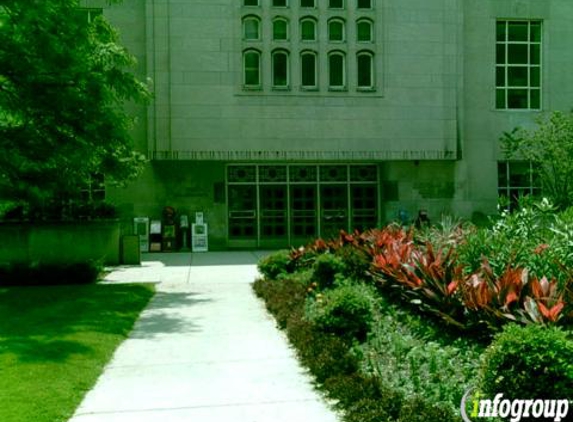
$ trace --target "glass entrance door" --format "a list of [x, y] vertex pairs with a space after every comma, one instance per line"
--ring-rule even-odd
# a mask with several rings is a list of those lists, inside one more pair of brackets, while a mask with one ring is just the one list
[[318, 232], [317, 227], [317, 192], [316, 185], [292, 185], [291, 190], [291, 244], [295, 245], [304, 244], [316, 237]]
[[256, 186], [250, 185], [231, 185], [228, 190], [229, 222], [229, 238], [230, 246], [247, 246], [256, 245], [257, 235], [257, 215]]
[[241, 164], [227, 166], [228, 218], [228, 247], [244, 247], [283, 248], [289, 246], [297, 247], [305, 244], [317, 237], [330, 238], [338, 235], [341, 230], [364, 230], [376, 226], [379, 217], [378, 170], [376, 165], [368, 164]]
[[288, 209], [287, 185], [264, 185], [260, 187], [260, 239], [262, 247], [272, 247], [276, 244], [278, 248], [288, 243], [287, 211]]
[[357, 230], [362, 231], [376, 226], [377, 222], [377, 185], [351, 185], [351, 231]]
[[338, 235], [341, 230], [348, 230], [348, 194], [347, 185], [323, 185], [320, 189], [320, 196], [321, 208], [320, 212], [321, 218], [321, 237], [328, 238]]

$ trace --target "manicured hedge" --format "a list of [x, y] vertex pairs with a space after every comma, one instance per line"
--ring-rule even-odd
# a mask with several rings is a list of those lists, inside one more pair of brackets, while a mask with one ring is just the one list
[[[415, 317], [410, 333], [408, 325], [397, 322], [406, 315], [400, 311], [393, 315], [391, 306], [378, 303], [377, 294], [372, 288], [361, 283], [341, 278], [326, 290], [319, 290], [311, 269], [297, 273], [281, 276], [279, 280], [261, 279], [254, 282], [254, 291], [264, 300], [268, 310], [276, 317], [278, 325], [286, 330], [287, 336], [295, 348], [301, 361], [313, 374], [317, 384], [329, 397], [337, 402], [337, 407], [342, 410], [346, 421], [355, 422], [365, 422], [427, 420], [456, 421], [455, 408], [451, 403], [436, 401], [436, 395], [424, 396], [421, 392], [413, 393], [407, 389], [412, 386], [401, 383], [396, 379], [392, 380], [392, 368], [382, 374], [374, 361], [382, 355], [373, 336], [396, 328], [399, 323], [402, 333], [393, 333], [407, 339], [405, 344], [407, 348], [419, 350], [418, 362], [402, 371], [402, 375], [412, 368], [420, 368], [428, 360], [433, 360], [433, 355], [424, 356], [420, 337], [430, 335], [432, 328], [419, 328], [425, 323]], [[400, 359], [405, 350], [386, 348], [390, 353], [382, 358]], [[434, 366], [432, 374], [444, 373], [442, 380], [447, 382], [449, 371]], [[460, 347], [457, 353], [465, 355], [469, 351]], [[454, 365], [457, 358], [453, 353], [445, 357], [454, 359]], [[460, 398], [464, 388], [460, 388]], [[409, 374], [414, 379], [416, 374]], [[416, 412], [420, 414], [413, 419]]]
[[485, 353], [480, 373], [480, 391], [487, 397], [493, 397], [498, 393], [502, 392], [507, 399], [570, 399], [573, 395], [573, 342], [570, 334], [556, 327], [545, 327], [534, 325], [523, 327], [511, 324], [498, 334], [493, 342]]
[[80, 263], [64, 264], [32, 263], [20, 263], [0, 264], [0, 286], [52, 285], [71, 284], [88, 284], [96, 282], [103, 268], [100, 262], [94, 261]]

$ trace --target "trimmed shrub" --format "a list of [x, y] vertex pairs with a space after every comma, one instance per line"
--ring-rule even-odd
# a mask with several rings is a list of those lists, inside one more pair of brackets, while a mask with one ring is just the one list
[[503, 331], [497, 335], [492, 343], [485, 351], [479, 377], [479, 388], [485, 397], [494, 396], [498, 393], [503, 393], [507, 399], [558, 399], [569, 398], [573, 396], [573, 342], [568, 338], [567, 333], [556, 327], [545, 327], [537, 325], [521, 326], [512, 324], [505, 327]]
[[319, 256], [313, 264], [313, 279], [318, 285], [319, 290], [331, 288], [334, 283], [337, 274], [342, 274], [345, 270], [345, 265], [343, 261], [339, 256], [330, 253], [326, 253]]
[[348, 408], [344, 418], [345, 422], [394, 422], [396, 419], [393, 414], [392, 409], [386, 406], [386, 401], [382, 401], [369, 398], [362, 398]]
[[344, 265], [342, 270], [345, 277], [358, 280], [363, 280], [365, 281], [369, 279], [368, 272], [371, 266], [372, 258], [365, 250], [353, 244], [347, 244], [335, 251], [335, 256], [340, 257]]
[[454, 411], [443, 403], [433, 403], [423, 396], [415, 395], [413, 396], [409, 396], [404, 402], [399, 415], [399, 422], [426, 422], [430, 421], [449, 422], [455, 422], [459, 421], [459, 418]]
[[287, 334], [290, 341], [297, 350], [302, 363], [307, 366], [319, 384], [325, 383], [329, 378], [339, 375], [347, 375], [355, 373], [358, 369], [358, 360], [351, 352], [346, 342], [342, 339], [334, 335], [325, 333], [317, 329], [309, 322], [295, 317], [289, 320], [287, 328]]
[[336, 375], [328, 379], [324, 384], [325, 389], [328, 393], [329, 397], [338, 401], [339, 406], [344, 408], [352, 405], [364, 398], [380, 399], [381, 395], [378, 381], [373, 377], [367, 377], [359, 373], [355, 373], [347, 375]]
[[374, 317], [375, 294], [372, 287], [359, 283], [353, 283], [347, 281], [338, 287], [327, 290], [322, 294], [318, 294], [313, 298], [309, 298], [305, 316], [321, 330], [346, 338], [353, 338], [364, 341], [371, 329]]
[[269, 279], [277, 279], [279, 276], [288, 274], [293, 272], [293, 265], [289, 250], [280, 250], [261, 259], [258, 263], [258, 271], [264, 276]]
[[86, 262], [68, 264], [28, 263], [21, 262], [4, 264], [0, 265], [0, 285], [7, 286], [23, 286], [54, 285], [83, 284], [88, 284], [96, 282], [103, 269], [102, 264], [97, 261], [90, 261]]
[[328, 393], [329, 397], [338, 401], [338, 406], [346, 410], [345, 421], [389, 421], [397, 418], [403, 403], [403, 396], [394, 389], [390, 388], [384, 384], [381, 379], [357, 373], [354, 374], [337, 376], [330, 378], [324, 384], [325, 389]]
[[[313, 289], [314, 271], [309, 271], [291, 274], [279, 281], [259, 280], [253, 285], [258, 295], [263, 297], [270, 312], [275, 315], [280, 326], [285, 327], [287, 334], [301, 361], [313, 375], [318, 386], [328, 394], [343, 412], [343, 420], [347, 422], [394, 422], [443, 420], [449, 422], [468, 382], [466, 372], [476, 373], [475, 366], [470, 367], [465, 361], [478, 362], [474, 351], [460, 347], [459, 352], [433, 343], [429, 355], [424, 354], [427, 339], [411, 338], [406, 311], [391, 311], [395, 308], [388, 304], [382, 309], [389, 324], [384, 324], [378, 310], [383, 298], [377, 297], [375, 287], [337, 277], [330, 288], [321, 292]], [[368, 336], [368, 343], [358, 344], [355, 340], [357, 329], [348, 327], [347, 319], [356, 324], [356, 315], [348, 310], [356, 308], [355, 302], [362, 304], [358, 309], [367, 310], [369, 325], [377, 335]], [[418, 323], [413, 330], [425, 338], [444, 334], [440, 328], [434, 329], [430, 326], [421, 327], [424, 320], [419, 317], [411, 317]], [[343, 318], [344, 312], [338, 313], [333, 310], [341, 308], [352, 316]], [[359, 311], [358, 326], [365, 327]], [[316, 319], [306, 316], [307, 312], [315, 315]], [[328, 322], [319, 323], [321, 316]], [[324, 312], [328, 304], [330, 311]], [[370, 331], [363, 328], [362, 333]]]
[[296, 274], [278, 281], [270, 279], [257, 279], [253, 285], [253, 288], [257, 296], [264, 298], [266, 306], [270, 313], [274, 315], [279, 327], [284, 329], [287, 325], [288, 318], [302, 318], [304, 310], [304, 303], [307, 295], [308, 283], [308, 278], [301, 274]]

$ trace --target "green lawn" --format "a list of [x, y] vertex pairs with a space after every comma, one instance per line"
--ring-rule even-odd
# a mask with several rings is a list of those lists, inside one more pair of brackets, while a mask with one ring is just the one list
[[116, 348], [126, 337], [132, 328], [135, 320], [154, 294], [153, 285], [97, 285], [0, 288], [0, 422], [57, 422], [69, 419], [87, 391], [92, 387]]

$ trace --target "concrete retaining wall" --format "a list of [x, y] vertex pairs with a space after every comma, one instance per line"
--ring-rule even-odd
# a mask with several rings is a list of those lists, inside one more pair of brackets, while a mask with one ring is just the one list
[[23, 262], [68, 263], [92, 260], [102, 260], [105, 265], [117, 265], [120, 261], [120, 227], [119, 222], [113, 221], [99, 222], [47, 223], [0, 223], [0, 262]]

